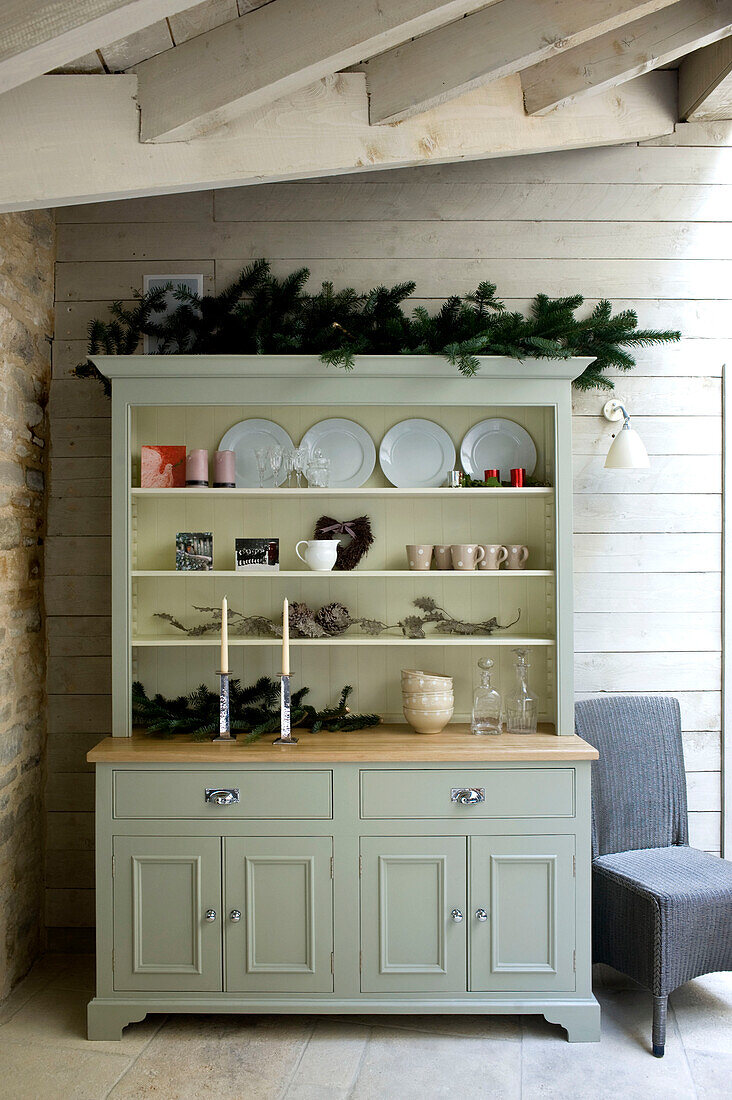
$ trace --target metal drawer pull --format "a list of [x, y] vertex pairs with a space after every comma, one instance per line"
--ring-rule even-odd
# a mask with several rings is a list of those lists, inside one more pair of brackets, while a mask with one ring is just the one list
[[208, 803], [213, 803], [221, 806], [238, 804], [240, 800], [240, 793], [238, 788], [224, 789], [213, 789], [205, 788], [205, 801]]
[[241, 920], [241, 911], [237, 910], [238, 909], [233, 909], [230, 913], [230, 920], [233, 922], [237, 922]]
[[459, 923], [463, 921], [463, 912], [459, 909], [453, 909], [450, 914], [452, 919], [455, 923]]
[[207, 909], [205, 913], [205, 918], [207, 922], [214, 922], [216, 919], [216, 911], [213, 909]]
[[475, 913], [476, 919], [480, 922], [486, 922], [488, 919], [488, 915], [485, 909], [481, 908], [478, 908]]
[[463, 805], [473, 805], [479, 803], [485, 802], [485, 788], [478, 788], [469, 787], [467, 788], [451, 788], [451, 801], [459, 803]]

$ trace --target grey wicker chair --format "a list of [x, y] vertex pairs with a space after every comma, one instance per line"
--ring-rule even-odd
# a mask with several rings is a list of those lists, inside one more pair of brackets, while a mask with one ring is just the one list
[[652, 1054], [664, 1056], [668, 994], [697, 975], [732, 969], [732, 863], [689, 847], [686, 790], [679, 707], [674, 697], [615, 697], [578, 702], [575, 709], [576, 732], [600, 751], [599, 760], [593, 764], [592, 793], [593, 899], [593, 961], [605, 963], [633, 978], [653, 993]]

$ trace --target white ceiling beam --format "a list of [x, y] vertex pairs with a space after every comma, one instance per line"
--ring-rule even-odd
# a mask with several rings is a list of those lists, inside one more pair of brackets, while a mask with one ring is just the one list
[[661, 11], [630, 23], [620, 29], [523, 71], [521, 77], [527, 113], [545, 114], [553, 109], [575, 103], [585, 97], [608, 91], [650, 70], [669, 63], [702, 46], [732, 34], [732, 0], [683, 0]]
[[190, 143], [145, 144], [139, 141], [135, 76], [45, 76], [0, 98], [0, 211], [16, 210], [232, 186], [327, 176], [350, 172], [637, 142], [673, 132], [676, 118], [676, 73], [664, 72], [649, 74], [620, 92], [596, 98], [543, 120], [525, 115], [518, 76], [505, 78], [415, 118], [378, 130], [369, 125], [365, 78], [361, 73], [339, 74]]
[[201, 0], [3, 0], [0, 9], [0, 94], [51, 70], [65, 65], [90, 52], [194, 5]]
[[493, 5], [369, 60], [357, 67], [366, 74], [370, 101], [370, 121], [374, 124], [398, 121], [436, 106], [492, 80], [512, 74], [640, 17], [668, 6], [674, 0], [574, 0], [560, 4], [553, 0], [502, 0]]
[[732, 119], [732, 38], [726, 38], [691, 54], [683, 59], [679, 69], [679, 110], [680, 118], [687, 121], [711, 121]]
[[264, 106], [351, 65], [485, 5], [488, 0], [392, 0], [366, 3], [360, 0], [278, 0], [137, 65], [142, 141], [180, 141], [193, 139], [250, 111]]

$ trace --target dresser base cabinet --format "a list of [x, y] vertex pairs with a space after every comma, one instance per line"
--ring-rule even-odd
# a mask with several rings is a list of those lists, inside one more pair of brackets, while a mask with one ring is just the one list
[[[599, 1040], [600, 1009], [591, 992], [590, 923], [590, 759], [532, 761], [390, 764], [372, 762], [294, 765], [292, 754], [282, 764], [289, 796], [283, 799], [276, 766], [240, 763], [247, 750], [235, 750], [237, 763], [192, 764], [182, 750], [180, 763], [135, 763], [124, 760], [97, 763], [97, 994], [88, 1007], [89, 1039], [120, 1039], [123, 1027], [154, 1013], [537, 1013], [564, 1027], [571, 1042]], [[211, 790], [238, 790], [240, 801], [212, 806], [205, 793]], [[466, 804], [454, 801], [454, 790], [468, 787], [486, 792], [485, 801]]]

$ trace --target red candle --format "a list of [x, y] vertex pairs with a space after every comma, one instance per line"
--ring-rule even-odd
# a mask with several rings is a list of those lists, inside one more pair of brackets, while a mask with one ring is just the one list
[[492, 478], [500, 479], [499, 469], [486, 469], [484, 472], [484, 480], [488, 480]]
[[522, 468], [516, 468], [510, 470], [511, 476], [511, 487], [523, 487], [524, 483], [525, 470]]

